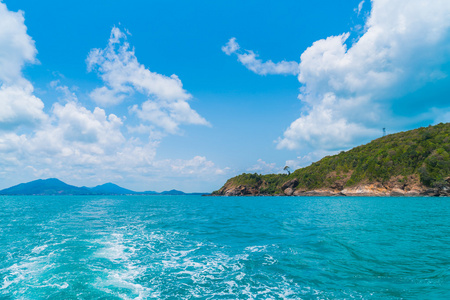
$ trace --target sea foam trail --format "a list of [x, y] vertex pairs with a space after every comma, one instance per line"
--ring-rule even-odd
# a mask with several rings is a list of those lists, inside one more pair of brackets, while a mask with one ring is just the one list
[[[139, 230], [128, 229], [125, 233], [114, 233], [98, 242], [102, 247], [94, 254], [97, 259], [90, 262], [96, 270], [101, 269], [105, 274], [95, 282], [94, 287], [106, 293], [126, 299], [144, 299], [148, 297], [156, 297], [162, 299], [170, 299], [175, 295], [181, 298], [199, 297], [252, 298], [264, 297], [268, 298], [275, 297], [283, 299], [301, 299], [299, 295], [310, 293], [310, 289], [301, 287], [292, 280], [284, 276], [261, 272], [257, 274], [251, 274], [251, 269], [258, 265], [262, 266], [276, 264], [277, 260], [272, 257], [268, 249], [277, 251], [277, 245], [248, 246], [241, 253], [230, 255], [227, 248], [215, 244], [189, 240], [186, 235], [175, 232], [166, 232], [160, 231], [146, 234]], [[103, 264], [103, 269], [99, 268], [102, 259], [108, 260], [108, 264]]]
[[46, 244], [40, 246], [36, 246], [29, 252], [23, 251], [24, 253], [18, 258], [11, 257], [8, 262], [13, 264], [0, 270], [0, 274], [3, 279], [0, 289], [1, 294], [5, 295], [12, 295], [16, 298], [21, 298], [26, 299], [34, 297], [36, 289], [65, 289], [70, 285], [61, 278], [57, 278], [56, 271], [58, 267], [57, 260], [60, 254], [58, 250], [48, 249], [53, 247]]
[[450, 299], [450, 271], [446, 266], [450, 265], [450, 223], [450, 203], [446, 199], [386, 198], [288, 198], [272, 197], [252, 198], [158, 197], [64, 197], [9, 197], [0, 204], [0, 280], [0, 299], [191, 299], [195, 298], [206, 299]]
[[[144, 275], [147, 268], [136, 256], [135, 239], [127, 239], [122, 233], [112, 233], [108, 238], [97, 241], [102, 247], [95, 253], [91, 263], [93, 268], [104, 272], [104, 276], [98, 277], [93, 286], [103, 292], [117, 296], [123, 299], [144, 299], [157, 296], [157, 294], [149, 288], [137, 283], [140, 277]], [[109, 260], [110, 264], [105, 264], [100, 261], [103, 259]]]

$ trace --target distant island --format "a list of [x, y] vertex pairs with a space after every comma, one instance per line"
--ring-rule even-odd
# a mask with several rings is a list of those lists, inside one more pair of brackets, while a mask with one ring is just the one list
[[379, 138], [365, 145], [360, 146], [333, 156], [328, 156], [307, 167], [296, 170], [289, 174], [273, 174], [265, 175], [244, 173], [228, 180], [223, 187], [211, 194], [214, 195], [236, 196], [255, 195], [322, 196], [444, 196], [450, 196], [450, 123], [441, 124], [389, 135]]
[[124, 188], [112, 183], [108, 183], [91, 188], [87, 187], [78, 187], [67, 184], [56, 178], [51, 178], [49, 179], [40, 179], [26, 183], [22, 183], [12, 187], [0, 190], [0, 195], [203, 195], [209, 193], [186, 193], [176, 190], [165, 191], [160, 193], [153, 191], [137, 192]]

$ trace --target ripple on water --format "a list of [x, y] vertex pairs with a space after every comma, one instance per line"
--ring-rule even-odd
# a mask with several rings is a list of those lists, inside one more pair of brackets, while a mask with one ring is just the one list
[[47, 299], [176, 299], [414, 299], [450, 299], [449, 246], [450, 229], [448, 223], [450, 208], [448, 201], [427, 199], [427, 205], [421, 200], [388, 198], [369, 199], [291, 198], [256, 198], [234, 199], [195, 197], [54, 197], [50, 205], [42, 199], [8, 198], [11, 210], [6, 202], [0, 203], [0, 237], [3, 247], [0, 252], [0, 298]]
[[158, 231], [150, 233], [144, 233], [140, 230], [134, 231], [129, 229], [118, 234], [118, 232], [96, 241], [100, 245], [94, 259], [90, 263], [92, 270], [102, 271], [104, 275], [97, 277], [93, 287], [111, 295], [126, 299], [144, 299], [148, 297], [156, 297], [161, 299], [201, 297], [210, 298], [267, 298], [300, 299], [302, 295], [310, 295], [316, 293], [323, 296], [321, 292], [302, 286], [287, 276], [279, 273], [278, 262], [274, 257], [279, 249], [278, 245], [259, 245], [249, 246], [236, 253], [228, 247], [210, 243], [192, 240], [189, 235], [170, 231]]

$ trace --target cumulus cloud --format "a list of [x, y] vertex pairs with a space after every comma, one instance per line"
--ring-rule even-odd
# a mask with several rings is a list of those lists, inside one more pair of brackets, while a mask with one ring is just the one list
[[22, 76], [22, 68], [27, 63], [35, 63], [36, 61], [35, 57], [37, 53], [33, 40], [27, 33], [27, 28], [24, 23], [24, 14], [22, 11], [14, 12], [8, 10], [5, 4], [0, 2], [0, 79], [3, 84], [10, 85], [20, 83], [25, 79]]
[[186, 160], [182, 159], [172, 159], [157, 161], [153, 165], [161, 169], [165, 169], [170, 168], [174, 174], [183, 175], [207, 176], [216, 175], [220, 175], [224, 174], [227, 170], [218, 168], [212, 161], [208, 161], [205, 156], [195, 156], [194, 158]]
[[0, 113], [0, 129], [7, 130], [11, 130], [21, 126], [32, 126], [41, 123], [47, 119], [47, 115], [43, 111], [44, 105], [42, 101], [33, 95], [33, 88], [31, 84], [27, 83], [23, 85], [13, 85], [9, 86], [3, 85], [0, 88], [0, 104], [1, 108]]
[[265, 174], [277, 172], [281, 170], [282, 169], [278, 167], [277, 168], [276, 163], [268, 163], [261, 159], [258, 159], [256, 164], [246, 170], [249, 172], [255, 172], [261, 174]]
[[151, 134], [155, 134], [155, 128], [162, 128], [165, 132], [173, 134], [177, 133], [179, 130], [179, 125], [183, 123], [186, 124], [192, 124], [209, 125], [209, 123], [201, 117], [194, 111], [190, 108], [189, 104], [184, 101], [175, 101], [167, 103], [164, 103], [152, 101], [145, 101], [141, 106], [135, 105], [131, 107], [130, 112], [135, 113], [141, 120], [151, 122], [154, 126], [149, 126]]
[[181, 80], [175, 75], [167, 76], [150, 71], [143, 65], [139, 63], [132, 48], [126, 40], [128, 36], [115, 26], [111, 32], [108, 44], [105, 49], [93, 49], [87, 57], [88, 71], [96, 70], [104, 82], [105, 86], [97, 88], [91, 92], [90, 96], [97, 104], [106, 106], [119, 104], [128, 97], [137, 92], [145, 95], [148, 99], [141, 105], [135, 104], [130, 111], [135, 113], [142, 121], [147, 122], [169, 133], [178, 133], [179, 125], [186, 124], [209, 125], [207, 121], [191, 108], [187, 101], [193, 97], [183, 87]]
[[[439, 80], [445, 80], [449, 72], [442, 67], [450, 60], [450, 2], [443, 0], [425, 2], [420, 0], [402, 1], [373, 0], [370, 14], [365, 25], [365, 32], [354, 44], [347, 46], [349, 32], [317, 41], [301, 55], [298, 79], [302, 85], [300, 97], [305, 106], [300, 118], [292, 123], [278, 142], [278, 147], [292, 149], [317, 148], [330, 150], [352, 146], [356, 141], [377, 136], [386, 124], [395, 124], [401, 128], [430, 115], [424, 113], [423, 106], [408, 105], [408, 95], [427, 84]], [[399, 121], [394, 110], [395, 105], [407, 108], [410, 116]], [[435, 106], [444, 105], [441, 99], [423, 99], [428, 102], [426, 106], [429, 111]], [[358, 9], [363, 7], [361, 2]]]
[[11, 130], [23, 125], [36, 125], [46, 120], [46, 115], [43, 111], [44, 105], [42, 101], [33, 95], [33, 85], [22, 76], [22, 69], [26, 63], [36, 63], [35, 57], [37, 52], [33, 41], [27, 32], [22, 11], [16, 12], [9, 11], [4, 3], [0, 2], [0, 104], [1, 108], [0, 113], [0, 129], [5, 130]]
[[260, 59], [257, 59], [258, 55], [251, 50], [246, 50], [243, 52], [239, 52], [240, 47], [235, 38], [234, 37], [229, 40], [227, 44], [221, 48], [224, 53], [228, 55], [236, 54], [239, 62], [243, 64], [246, 68], [255, 73], [260, 75], [275, 74], [295, 75], [298, 74], [298, 63], [294, 61], [283, 61], [275, 63], [270, 60], [264, 62]]
[[[113, 27], [107, 48], [103, 49], [92, 49], [87, 60], [89, 70], [95, 70], [106, 84], [91, 92], [91, 96], [98, 104], [107, 105], [117, 104], [136, 93], [140, 93], [148, 97], [144, 103], [131, 106], [130, 112], [137, 115], [142, 122], [135, 128], [125, 125], [126, 117], [108, 113], [100, 107], [89, 109], [80, 102], [75, 91], [60, 83], [63, 79], [50, 82], [50, 86], [62, 94], [48, 112], [44, 113], [44, 103], [33, 94], [33, 85], [22, 75], [22, 70], [27, 63], [36, 63], [36, 49], [24, 23], [24, 12], [10, 12], [4, 3], [0, 3], [0, 175], [3, 187], [22, 181], [45, 177], [57, 177], [75, 184], [99, 184], [108, 181], [124, 182], [129, 178], [140, 181], [135, 187], [156, 178], [161, 182], [166, 180], [165, 185], [173, 184], [173, 177], [197, 178], [203, 176], [208, 180], [225, 172], [203, 156], [196, 156], [191, 159], [157, 160], [156, 151], [164, 133], [177, 133], [181, 124], [192, 124], [209, 125], [209, 123], [190, 107], [188, 103], [192, 96], [184, 90], [181, 82], [176, 75], [166, 76], [150, 71], [138, 62], [133, 50], [126, 41], [126, 34], [118, 29]], [[152, 134], [143, 142], [139, 136], [144, 132]]]
[[[58, 121], [57, 127], [61, 132], [64, 140], [75, 143], [79, 142], [87, 144], [95, 144], [97, 147], [104, 148], [101, 150], [114, 149], [113, 145], [121, 144], [124, 140], [123, 136], [119, 130], [122, 124], [122, 120], [113, 114], [107, 115], [103, 109], [96, 107], [92, 112], [74, 102], [70, 102], [63, 106], [57, 103], [54, 105], [53, 112]], [[103, 154], [104, 150], [99, 153]]]
[[122, 119], [113, 114], [107, 115], [103, 109], [97, 107], [92, 111], [84, 107], [79, 103], [75, 93], [71, 91], [65, 86], [56, 85], [54, 88], [62, 93], [65, 104], [55, 103], [51, 109], [49, 121], [26, 136], [26, 143], [23, 144], [22, 150], [26, 151], [31, 161], [35, 158], [40, 157], [35, 161], [43, 161], [47, 164], [57, 165], [59, 164], [68, 167], [80, 165], [91, 166], [105, 164], [116, 159], [117, 154], [123, 147], [126, 141], [125, 137], [121, 134], [121, 128], [123, 124]]
[[0, 133], [0, 164], [5, 171], [11, 168], [10, 175], [16, 173], [31, 173], [39, 177], [47, 177], [70, 178], [74, 181], [86, 184], [86, 180], [92, 180], [99, 184], [108, 180], [121, 182], [126, 181], [128, 177], [145, 182], [149, 180], [160, 182], [168, 177], [175, 178], [204, 178], [210, 181], [212, 177], [223, 175], [226, 170], [218, 167], [204, 156], [196, 156], [191, 159], [156, 159], [156, 153], [160, 142], [156, 141], [143, 142], [137, 138], [125, 138], [122, 132], [123, 120], [112, 113], [107, 115], [105, 111], [98, 107], [91, 111], [82, 106], [78, 102], [68, 101], [63, 105], [58, 103], [54, 104], [51, 113], [51, 121], [31, 134]]

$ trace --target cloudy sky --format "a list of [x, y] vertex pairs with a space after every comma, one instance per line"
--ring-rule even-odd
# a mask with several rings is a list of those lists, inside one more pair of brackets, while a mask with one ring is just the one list
[[450, 0], [299, 1], [172, 1], [100, 1], [64, 1], [0, 0], [0, 188], [40, 178], [56, 177], [70, 184], [92, 186], [110, 181], [138, 191], [175, 189], [208, 192], [219, 188], [227, 178], [244, 172], [271, 173], [281, 172], [285, 165], [295, 168], [305, 166], [323, 157], [370, 141], [382, 135], [383, 127], [389, 133], [450, 121]]

